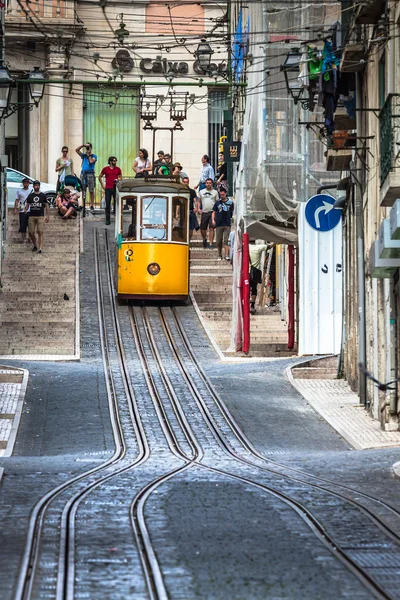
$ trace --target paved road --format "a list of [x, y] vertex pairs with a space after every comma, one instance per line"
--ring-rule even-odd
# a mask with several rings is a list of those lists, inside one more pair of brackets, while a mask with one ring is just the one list
[[[147, 501], [146, 510], [150, 534], [171, 598], [254, 599], [367, 599], [373, 596], [347, 568], [333, 556], [292, 509], [266, 491], [229, 476], [214, 473], [197, 465], [162, 485]], [[80, 363], [49, 364], [33, 363], [18, 365], [29, 369], [30, 377], [21, 424], [13, 456], [0, 462], [6, 471], [0, 487], [0, 516], [2, 527], [0, 546], [0, 600], [11, 600], [25, 539], [25, 530], [32, 507], [47, 490], [110, 457], [114, 448], [109, 419], [99, 343], [91, 236], [86, 234], [86, 250], [82, 258], [82, 359]], [[399, 482], [391, 476], [390, 466], [398, 457], [398, 450], [354, 451], [313, 411], [283, 376], [288, 360], [266, 363], [220, 364], [190, 306], [179, 312], [200, 361], [222, 398], [248, 438], [262, 454], [288, 466], [306, 467], [308, 471], [377, 495], [399, 507]], [[129, 509], [136, 490], [170, 462], [155, 426], [151, 433], [153, 458], [139, 469], [135, 469], [113, 484], [99, 488], [80, 509], [80, 530], [77, 537], [78, 584], [76, 597], [103, 599], [148, 598], [129, 521]], [[239, 475], [245, 473], [221, 454], [194, 409], [188, 405], [186, 409], [196, 435], [203, 445], [207, 459]], [[42, 583], [33, 597], [54, 597], [53, 591]], [[250, 467], [246, 472], [256, 480], [268, 482], [270, 477]], [[139, 395], [139, 365], [135, 363]], [[87, 223], [87, 234], [96, 223]], [[46, 581], [46, 570], [44, 565], [41, 574]], [[54, 529], [60, 528], [55, 519]]]

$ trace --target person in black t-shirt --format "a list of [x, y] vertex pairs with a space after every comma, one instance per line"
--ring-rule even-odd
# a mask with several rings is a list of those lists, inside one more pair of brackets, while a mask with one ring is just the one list
[[[49, 207], [47, 199], [44, 193], [40, 192], [40, 182], [36, 179], [33, 183], [33, 190], [27, 198], [26, 203], [25, 213], [29, 210], [28, 230], [33, 246], [32, 251], [37, 251], [40, 255], [43, 250], [43, 241], [44, 223], [49, 223]], [[37, 247], [36, 240], [35, 230], [37, 229], [39, 248]], [[46, 209], [46, 217], [43, 216]]]
[[231, 229], [231, 221], [234, 209], [234, 204], [232, 200], [228, 198], [225, 189], [220, 189], [220, 199], [214, 204], [212, 216], [213, 225], [216, 229], [216, 240], [218, 252], [218, 260], [222, 260], [222, 247], [224, 244], [225, 250], [225, 259], [230, 261], [230, 249], [228, 244], [229, 236]]
[[198, 199], [195, 190], [189, 187], [189, 183], [189, 179], [187, 176], [182, 179], [183, 184], [188, 185], [190, 194], [189, 207], [189, 238], [191, 241], [193, 234], [193, 230], [198, 231], [200, 227], [198, 221], [197, 217], [198, 207]]

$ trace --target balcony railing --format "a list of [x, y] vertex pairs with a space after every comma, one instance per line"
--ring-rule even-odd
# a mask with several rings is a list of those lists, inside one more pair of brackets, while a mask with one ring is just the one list
[[74, 19], [75, 0], [21, 0], [20, 4], [15, 0], [8, 0], [7, 5], [7, 17], [25, 17], [26, 13], [33, 18], [48, 19]]
[[380, 182], [382, 187], [389, 173], [396, 168], [400, 168], [400, 94], [389, 94], [383, 107], [379, 114], [380, 130]]

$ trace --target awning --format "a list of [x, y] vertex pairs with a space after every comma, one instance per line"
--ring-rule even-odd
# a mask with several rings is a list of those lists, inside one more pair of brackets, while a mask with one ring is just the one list
[[270, 242], [274, 242], [280, 244], [292, 244], [297, 245], [298, 241], [298, 235], [297, 230], [293, 226], [275, 225], [261, 221], [257, 221], [253, 219], [245, 218], [246, 226], [246, 230], [250, 237], [256, 239], [261, 239]]

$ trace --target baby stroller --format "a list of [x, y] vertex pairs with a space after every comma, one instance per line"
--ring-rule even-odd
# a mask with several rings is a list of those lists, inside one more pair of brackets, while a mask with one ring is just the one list
[[[67, 175], [61, 183], [60, 181], [60, 187], [59, 192], [61, 195], [65, 187], [66, 187], [77, 192], [82, 193], [82, 184], [80, 179], [75, 175]], [[79, 201], [79, 209], [77, 210], [82, 210], [83, 207], [82, 202], [82, 196], [80, 196]]]

